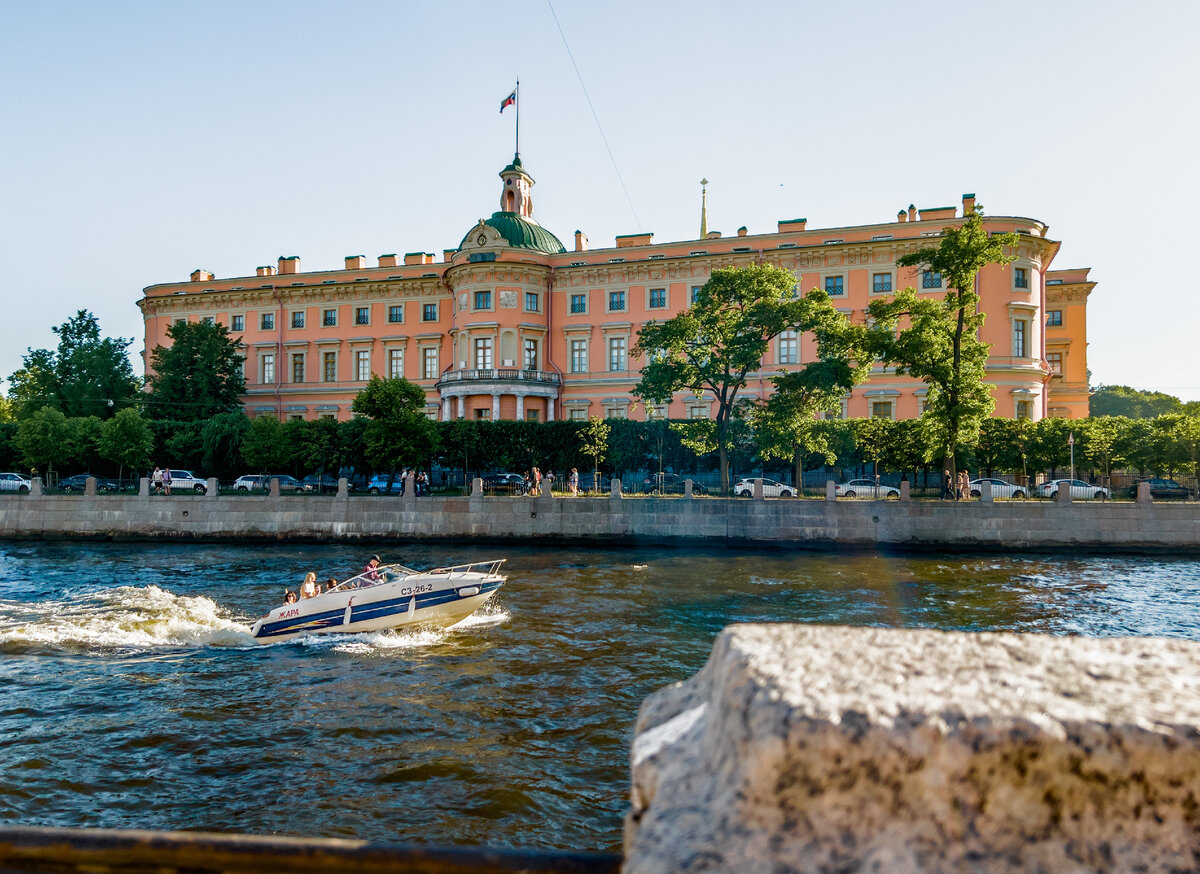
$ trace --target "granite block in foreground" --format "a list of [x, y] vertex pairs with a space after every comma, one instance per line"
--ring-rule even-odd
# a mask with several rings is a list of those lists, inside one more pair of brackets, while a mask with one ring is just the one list
[[716, 871], [755, 872], [975, 872], [1192, 871], [1200, 867], [1200, 643], [1152, 638], [1102, 639], [815, 626], [746, 624], [728, 627], [718, 638], [709, 661], [695, 677], [649, 696], [640, 709], [632, 754], [632, 806], [625, 827], [625, 874]]

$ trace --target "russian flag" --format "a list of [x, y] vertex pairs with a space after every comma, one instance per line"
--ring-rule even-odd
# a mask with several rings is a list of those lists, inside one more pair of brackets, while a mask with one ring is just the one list
[[502, 101], [500, 108], [501, 115], [507, 106], [516, 104], [517, 96], [516, 89]]

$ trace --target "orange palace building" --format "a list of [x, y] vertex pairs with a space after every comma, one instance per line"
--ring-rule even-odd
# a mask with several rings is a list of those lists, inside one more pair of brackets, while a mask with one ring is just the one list
[[[244, 277], [221, 279], [197, 269], [188, 281], [147, 286], [139, 305], [144, 315], [146, 350], [171, 343], [165, 332], [173, 322], [210, 320], [225, 324], [244, 346], [247, 415], [306, 419], [351, 417], [350, 404], [372, 374], [405, 378], [424, 387], [430, 418], [556, 420], [596, 417], [703, 417], [712, 414], [713, 398], [680, 392], [669, 404], [647, 410], [632, 395], [641, 363], [630, 354], [639, 330], [647, 321], [667, 319], [686, 308], [713, 269], [768, 262], [796, 274], [798, 291], [822, 287], [852, 320], [863, 320], [870, 300], [908, 286], [935, 296], [945, 290], [939, 275], [896, 266], [900, 255], [936, 244], [940, 231], [974, 209], [974, 195], [963, 195], [962, 206], [901, 210], [894, 220], [850, 227], [808, 229], [806, 219], [780, 220], [774, 233], [750, 235], [743, 226], [733, 237], [707, 231], [704, 205], [699, 239], [655, 244], [650, 233], [618, 236], [612, 248], [590, 249], [586, 235], [576, 230], [571, 250], [534, 220], [531, 193], [534, 181], [517, 157], [501, 171], [500, 210], [481, 220], [440, 261], [431, 253], [381, 254], [373, 266], [361, 255], [349, 256], [341, 269], [303, 273], [294, 255]], [[1087, 416], [1086, 303], [1093, 286], [1086, 269], [1051, 270], [1060, 243], [1049, 239], [1045, 222], [1016, 216], [986, 216], [987, 230], [1020, 234], [1014, 263], [984, 268], [979, 277], [981, 307], [987, 315], [981, 338], [992, 346], [987, 377], [996, 398], [997, 417]], [[921, 414], [925, 384], [881, 366], [843, 402], [842, 416], [908, 418]], [[774, 340], [746, 394], [766, 398], [772, 374], [798, 368], [815, 357], [814, 338], [787, 332]]]

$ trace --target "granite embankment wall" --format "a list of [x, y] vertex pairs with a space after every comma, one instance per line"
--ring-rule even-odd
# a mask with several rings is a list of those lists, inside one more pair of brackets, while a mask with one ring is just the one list
[[686, 497], [512, 497], [222, 496], [55, 496], [35, 495], [0, 495], [0, 539], [226, 540], [287, 541], [455, 539], [733, 545], [755, 544], [823, 548], [1076, 549], [1120, 551], [1200, 552], [1200, 504], [1137, 502], [973, 502], [692, 498]]

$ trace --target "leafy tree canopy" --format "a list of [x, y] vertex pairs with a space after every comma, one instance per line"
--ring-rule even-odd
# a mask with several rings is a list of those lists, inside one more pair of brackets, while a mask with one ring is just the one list
[[1149, 419], [1161, 415], [1182, 412], [1183, 405], [1179, 398], [1160, 392], [1140, 390], [1118, 385], [1119, 386], [1101, 386], [1091, 394], [1089, 404], [1089, 413], [1091, 417], [1112, 416], [1124, 416], [1130, 418]]
[[58, 350], [30, 349], [23, 360], [23, 366], [10, 377], [12, 401], [16, 417], [23, 418], [46, 406], [54, 407], [69, 417], [97, 416], [105, 419], [137, 401], [140, 387], [127, 354], [132, 339], [101, 337], [98, 321], [88, 310], [79, 310], [76, 315], [53, 330], [59, 337]]
[[419, 465], [427, 462], [438, 447], [438, 432], [435, 424], [425, 416], [425, 393], [423, 388], [402, 378], [384, 379], [374, 374], [367, 385], [356, 397], [352, 405], [352, 412], [368, 419], [363, 438], [366, 459], [372, 468], [379, 471], [392, 471], [402, 466]]
[[184, 421], [204, 421], [218, 414], [240, 409], [240, 396], [245, 392], [245, 381], [240, 368], [244, 359], [238, 341], [230, 335], [223, 324], [202, 322], [177, 322], [166, 332], [173, 344], [167, 347], [158, 346], [151, 353], [150, 393], [146, 400], [147, 407], [154, 418]]

